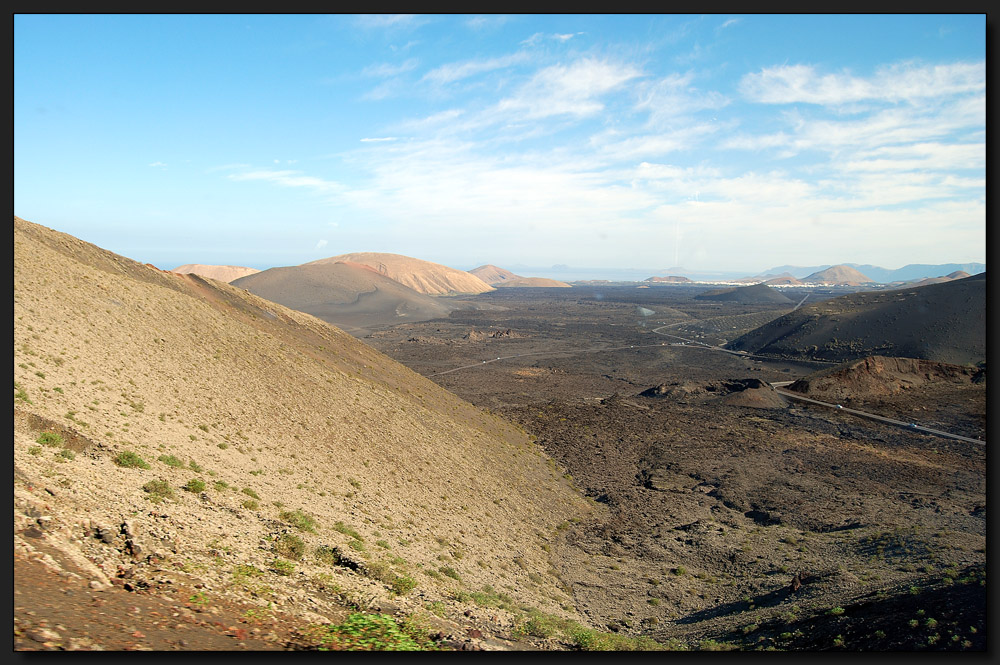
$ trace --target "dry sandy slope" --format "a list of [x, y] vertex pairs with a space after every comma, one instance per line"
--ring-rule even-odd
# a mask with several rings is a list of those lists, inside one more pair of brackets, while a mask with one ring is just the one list
[[380, 273], [405, 285], [421, 293], [432, 295], [473, 294], [492, 291], [493, 287], [470, 273], [439, 264], [398, 254], [370, 252], [361, 252], [340, 255], [307, 263], [302, 265], [320, 265], [341, 262], [359, 263], [373, 267]]
[[800, 280], [805, 283], [860, 285], [873, 282], [873, 280], [852, 267], [844, 265], [837, 265], [824, 270], [818, 271]]
[[457, 307], [446, 299], [439, 299], [416, 291], [362, 264], [338, 262], [332, 263], [274, 268], [235, 280], [233, 285], [272, 301], [309, 314], [347, 330], [411, 321], [421, 321], [446, 316]]
[[186, 264], [173, 269], [171, 272], [182, 274], [194, 273], [209, 278], [224, 282], [230, 283], [235, 280], [242, 277], [260, 272], [258, 269], [239, 266], [220, 265], [190, 264]]
[[477, 277], [486, 283], [492, 286], [497, 286], [505, 281], [518, 279], [522, 278], [510, 271], [491, 264], [487, 264], [468, 271], [471, 274]]
[[[591, 510], [521, 430], [477, 409], [328, 324], [220, 282], [155, 270], [53, 230], [15, 218], [14, 225], [15, 546], [26, 528], [44, 528], [46, 541], [84, 562], [99, 583], [113, 577], [120, 566], [145, 566], [154, 553], [162, 565], [181, 566], [204, 581], [208, 590], [267, 602], [318, 621], [330, 607], [320, 589], [334, 585], [355, 597], [387, 598], [386, 586], [344, 568], [321, 564], [313, 553], [318, 545], [336, 546], [366, 565], [382, 565], [416, 580], [418, 588], [397, 602], [415, 607], [459, 588], [476, 589], [488, 584], [534, 606], [560, 613], [569, 600], [551, 573], [543, 546], [563, 521]], [[274, 574], [271, 539], [287, 530], [303, 538], [308, 550], [291, 577]], [[35, 442], [41, 431], [61, 431], [76, 453], [72, 461]], [[255, 597], [232, 580], [238, 564], [263, 570]], [[142, 486], [159, 478], [173, 487], [175, 499], [154, 505]], [[296, 531], [281, 512], [300, 509], [315, 520], [316, 532]], [[139, 454], [152, 468], [121, 468], [112, 459], [126, 450]], [[352, 538], [334, 527], [341, 522], [364, 538], [363, 553], [347, 547]], [[180, 489], [193, 478], [203, 478], [208, 487], [200, 495]], [[141, 553], [131, 556], [120, 532], [126, 525]], [[115, 534], [108, 545], [93, 537], [98, 525]], [[247, 507], [244, 487], [260, 497], [257, 507]], [[168, 454], [184, 464], [180, 469], [157, 459]], [[453, 570], [460, 582], [439, 569]]]

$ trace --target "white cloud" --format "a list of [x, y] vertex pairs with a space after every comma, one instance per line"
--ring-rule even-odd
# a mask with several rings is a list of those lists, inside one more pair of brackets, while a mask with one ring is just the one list
[[751, 101], [774, 104], [806, 103], [825, 105], [836, 105], [873, 100], [889, 102], [915, 102], [922, 99], [985, 91], [985, 62], [929, 66], [903, 63], [882, 67], [869, 78], [854, 76], [848, 73], [819, 74], [815, 67], [807, 65], [787, 65], [765, 68], [758, 73], [747, 74], [740, 81], [739, 88], [743, 95]]
[[389, 142], [398, 140], [398, 137], [373, 137], [369, 138], [368, 137], [362, 138], [359, 141], [369, 143]]
[[356, 17], [356, 24], [364, 28], [410, 27], [422, 23], [425, 19], [417, 15], [411, 14], [372, 14], [368, 15], [360, 15]]
[[445, 64], [425, 74], [422, 80], [441, 85], [447, 84], [482, 73], [505, 68], [524, 62], [529, 58], [528, 53], [518, 52], [509, 55], [488, 59]]
[[395, 76], [413, 70], [418, 66], [419, 62], [416, 58], [411, 58], [402, 63], [381, 63], [367, 66], [362, 71], [362, 75], [367, 77], [384, 78]]
[[554, 65], [539, 71], [512, 96], [501, 100], [496, 108], [501, 112], [515, 112], [528, 119], [534, 119], [563, 114], [581, 116], [593, 114], [605, 108], [599, 98], [621, 87], [627, 82], [642, 75], [638, 69], [626, 64], [618, 64], [586, 58], [569, 65]]
[[158, 161], [148, 164], [148, 166], [153, 167], [166, 167], [167, 165], [168, 164]]
[[316, 244], [314, 249], [316, 250], [320, 250], [327, 246], [328, 242], [324, 239], [320, 239]]
[[281, 171], [260, 170], [234, 174], [229, 174], [228, 179], [235, 181], [246, 181], [261, 180], [288, 187], [302, 187], [324, 192], [338, 192], [343, 190], [343, 186], [339, 183], [305, 175], [297, 171]]

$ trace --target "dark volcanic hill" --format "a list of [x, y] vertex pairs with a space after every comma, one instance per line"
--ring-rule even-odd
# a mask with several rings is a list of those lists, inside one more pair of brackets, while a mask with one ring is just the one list
[[717, 290], [695, 296], [695, 300], [707, 300], [735, 302], [746, 304], [769, 303], [792, 303], [793, 301], [783, 294], [763, 283], [748, 286]]
[[758, 354], [790, 358], [804, 358], [841, 362], [873, 355], [916, 358], [963, 365], [984, 361], [986, 356], [986, 285], [985, 272], [972, 277], [916, 288], [850, 294], [800, 308], [730, 342], [726, 348]]
[[451, 302], [420, 293], [388, 277], [365, 265], [346, 262], [337, 262], [274, 268], [234, 280], [233, 285], [266, 299], [309, 314], [349, 331], [378, 325], [393, 324], [408, 321], [422, 321], [446, 316], [457, 307]]
[[653, 276], [646, 279], [643, 281], [657, 283], [689, 283], [693, 282], [689, 278], [681, 276]]

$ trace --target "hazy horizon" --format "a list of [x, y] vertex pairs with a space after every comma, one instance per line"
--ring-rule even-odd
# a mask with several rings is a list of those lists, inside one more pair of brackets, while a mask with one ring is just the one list
[[558, 264], [591, 274], [636, 271], [663, 275], [664, 265], [693, 272], [755, 275], [779, 265], [876, 265], [890, 270], [912, 264], [985, 263], [985, 14], [926, 15], [86, 15], [14, 14], [14, 214], [164, 270], [190, 263], [252, 267], [294, 265], [358, 250], [397, 253], [467, 270], [486, 263], [555, 278]]

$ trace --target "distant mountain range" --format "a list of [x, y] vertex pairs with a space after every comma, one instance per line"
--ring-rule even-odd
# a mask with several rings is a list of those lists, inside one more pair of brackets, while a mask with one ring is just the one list
[[[843, 263], [854, 269], [876, 282], [885, 284], [900, 281], [906, 281], [940, 277], [956, 271], [963, 271], [971, 275], [985, 272], [987, 266], [983, 263], [911, 264], [892, 270], [868, 264]], [[771, 268], [762, 272], [762, 276], [787, 273], [799, 279], [806, 277], [814, 273], [831, 268], [833, 264], [807, 267], [786, 265]]]

